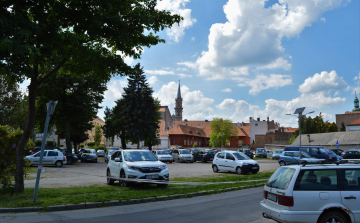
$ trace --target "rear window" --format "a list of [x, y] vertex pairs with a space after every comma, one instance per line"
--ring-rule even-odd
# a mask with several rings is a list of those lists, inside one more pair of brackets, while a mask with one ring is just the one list
[[270, 178], [266, 184], [266, 186], [279, 189], [286, 190], [295, 172], [295, 169], [291, 168], [284, 167], [280, 167]]

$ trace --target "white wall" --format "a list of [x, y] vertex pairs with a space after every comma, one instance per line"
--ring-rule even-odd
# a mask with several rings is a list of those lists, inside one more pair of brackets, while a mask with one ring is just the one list
[[250, 143], [251, 145], [254, 139], [255, 141], [255, 135], [266, 135], [266, 134], [268, 130], [268, 124], [266, 120], [264, 121], [257, 121], [257, 120], [250, 117]]
[[360, 131], [360, 125], [355, 125], [357, 126], [346, 126], [346, 130], [347, 132], [350, 131]]

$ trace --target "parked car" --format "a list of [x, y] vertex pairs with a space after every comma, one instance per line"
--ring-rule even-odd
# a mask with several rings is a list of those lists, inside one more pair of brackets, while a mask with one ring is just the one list
[[281, 154], [282, 154], [283, 150], [275, 150], [274, 154], [272, 156], [273, 161], [275, 158], [277, 160]]
[[172, 149], [164, 149], [164, 151], [165, 151], [170, 155], [171, 155]]
[[109, 150], [120, 150], [120, 148], [118, 147], [110, 147]]
[[188, 162], [193, 163], [193, 157], [190, 152], [189, 150], [185, 149], [174, 149], [171, 155], [172, 155], [172, 156], [174, 160], [175, 161], [179, 163], [185, 161], [183, 162]]
[[112, 154], [116, 151], [118, 150], [109, 150], [107, 151], [106, 152], [104, 158], [104, 162], [108, 162], [109, 161]]
[[170, 155], [164, 150], [154, 150], [153, 152], [155, 156], [156, 156], [159, 161], [163, 162], [167, 162], [172, 163], [173, 161], [173, 157]]
[[56, 149], [60, 151], [65, 155], [67, 159], [67, 163], [68, 165], [72, 165], [74, 163], [78, 161], [78, 158], [76, 154], [72, 153], [68, 153], [66, 149], [67, 148], [59, 148], [55, 147]]
[[85, 149], [82, 153], [81, 158], [81, 162], [97, 162], [97, 161], [98, 155], [97, 157], [96, 150], [94, 149]]
[[221, 150], [215, 149], [214, 148], [214, 152], [215, 154], [219, 152]]
[[110, 185], [114, 184], [114, 180], [119, 180], [119, 185], [123, 187], [127, 186], [131, 180], [144, 179], [148, 180], [147, 183], [151, 183], [152, 181], [161, 187], [166, 187], [169, 180], [169, 171], [167, 165], [157, 160], [155, 156], [148, 150], [129, 149], [125, 150], [120, 149], [116, 151], [112, 154], [107, 166], [107, 183]]
[[312, 163], [318, 163], [319, 161], [311, 156], [305, 152], [303, 152], [301, 153], [302, 157], [300, 161], [300, 152], [298, 151], [285, 151], [279, 156], [278, 161], [278, 162], [280, 166], [291, 165], [299, 165], [305, 162]]
[[[326, 148], [318, 146], [303, 146], [302, 145], [301, 150], [307, 153], [311, 156], [318, 159], [323, 159], [327, 162], [330, 162], [337, 161], [337, 156], [333, 154], [328, 154]], [[300, 146], [286, 146], [284, 150], [285, 151], [299, 151]]]
[[97, 156], [99, 157], [103, 157], [105, 153], [105, 151], [103, 150], [97, 150]]
[[195, 157], [195, 156], [197, 153], [201, 153], [202, 151], [196, 148], [191, 148], [190, 151], [191, 154]]
[[250, 158], [253, 159], [254, 155], [251, 151], [250, 149], [239, 149], [236, 151], [244, 153], [246, 155]]
[[265, 151], [267, 152], [267, 156], [268, 156], [272, 157], [273, 153], [272, 151]]
[[341, 155], [344, 151], [340, 149], [329, 149], [332, 151], [337, 155], [341, 156]]
[[296, 222], [300, 223], [311, 222], [325, 223], [326, 222], [339, 222], [343, 223], [360, 222], [359, 187], [360, 189], [360, 166], [352, 164], [341, 164], [337, 165], [333, 164], [313, 164], [311, 165], [304, 165], [282, 166], [271, 176], [265, 185], [263, 193], [264, 198], [260, 203], [261, 209], [265, 218], [269, 218], [279, 222]]
[[265, 149], [263, 148], [257, 148], [256, 151], [255, 157], [260, 157], [267, 158], [267, 153]]
[[[64, 163], [65, 165], [67, 162], [66, 156], [64, 156], [62, 152], [58, 150], [44, 150], [43, 155], [42, 165], [54, 165], [58, 167], [62, 167]], [[41, 151], [38, 151], [38, 152], [32, 155], [26, 156], [25, 159], [27, 159], [30, 161], [31, 165], [38, 165], [40, 160], [40, 155]]]
[[342, 156], [337, 155], [336, 153], [331, 150], [327, 149], [327, 153], [330, 154], [335, 155], [337, 157], [337, 161], [341, 161], [342, 160]]
[[251, 172], [255, 175], [260, 169], [259, 164], [255, 161], [251, 159], [243, 153], [235, 151], [223, 151], [217, 153], [214, 158], [212, 167], [214, 172], [223, 171], [221, 170], [236, 172], [237, 174], [241, 174], [244, 173]]
[[[32, 155], [40, 151], [41, 149], [41, 147], [35, 147], [35, 148], [29, 151], [29, 155]], [[58, 148], [52, 147], [45, 147], [44, 150], [54, 150]]]
[[356, 151], [346, 151], [341, 154], [343, 159], [360, 159], [360, 152]]
[[200, 162], [205, 163], [209, 161], [213, 161], [215, 154], [211, 149], [211, 151], [207, 150], [209, 151], [201, 151], [195, 154], [194, 157], [194, 162], [198, 161], [202, 161]]

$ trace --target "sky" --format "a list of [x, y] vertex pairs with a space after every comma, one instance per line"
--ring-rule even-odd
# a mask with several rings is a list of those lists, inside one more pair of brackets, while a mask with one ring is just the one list
[[[133, 66], [139, 63], [143, 66], [148, 82], [154, 91], [153, 95], [161, 101], [161, 105], [169, 107], [171, 113], [174, 114], [174, 105], [178, 84], [180, 79], [183, 102], [183, 119], [194, 120], [211, 120], [215, 117], [230, 119], [234, 122], [249, 122], [249, 117], [273, 120], [287, 127], [297, 127], [297, 118], [286, 114], [293, 114], [296, 108], [306, 107], [304, 113], [313, 111], [312, 118], [322, 112], [324, 119], [335, 123], [335, 115], [353, 110], [355, 91], [360, 92], [360, 1], [355, 0], [206, 0], [161, 0], [156, 7], [181, 15], [184, 19], [181, 23], [156, 34], [167, 41], [150, 48], [145, 48], [140, 59], [124, 58], [129, 65]], [[127, 83], [127, 77], [114, 76], [109, 83], [102, 106], [111, 108], [115, 106], [114, 102], [120, 98]], [[98, 116], [104, 119], [104, 109], [99, 109]]]

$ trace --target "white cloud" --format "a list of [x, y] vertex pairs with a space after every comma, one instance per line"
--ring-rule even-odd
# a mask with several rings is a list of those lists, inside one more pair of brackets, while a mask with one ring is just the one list
[[326, 22], [326, 18], [324, 17], [322, 17], [321, 16], [320, 21], [325, 23]]
[[[182, 73], [177, 73], [172, 70], [168, 70], [171, 68], [163, 68], [166, 70], [144, 70], [145, 73], [155, 75], [161, 75], [159, 76], [168, 75], [177, 75], [181, 77], [182, 78], [190, 78], [193, 76], [191, 75], [190, 75]], [[184, 68], [180, 68], [180, 70], [178, 69], [176, 70], [181, 71], [185, 71], [188, 69]]]
[[106, 107], [104, 106], [113, 107], [115, 104], [114, 100], [115, 101], [121, 98], [122, 95], [124, 91], [123, 88], [127, 86], [127, 80], [111, 80], [107, 85], [107, 91], [105, 91], [104, 96], [104, 100], [101, 106]]
[[238, 86], [250, 86], [251, 88], [249, 92], [250, 94], [255, 95], [266, 89], [273, 88], [278, 89], [279, 87], [283, 87], [287, 85], [291, 85], [292, 84], [292, 80], [290, 76], [288, 75], [274, 74], [270, 74], [269, 76], [262, 74], [258, 75], [256, 75], [255, 78], [243, 77], [233, 77], [232, 79], [237, 81], [238, 82]]
[[[184, 107], [183, 119], [198, 120], [213, 117], [213, 108], [210, 107], [214, 102], [214, 100], [210, 98], [205, 97], [200, 90], [191, 91], [187, 86], [183, 85], [181, 87], [181, 93], [183, 100], [183, 109]], [[161, 105], [165, 105], [169, 106], [171, 113], [175, 105], [175, 99], [177, 94], [178, 84], [174, 82], [170, 82], [162, 86], [158, 91], [153, 94], [155, 98], [156, 97], [161, 101]]]
[[150, 76], [152, 77], [148, 78], [148, 83], [151, 85], [156, 84], [154, 83], [158, 82], [158, 80], [157, 76]]
[[195, 62], [188, 61], [181, 64], [198, 70], [199, 74], [210, 77], [209, 79], [224, 79], [229, 76], [240, 75], [245, 75], [249, 72], [236, 72], [240, 67], [243, 70], [248, 70], [250, 66], [259, 69], [265, 69], [282, 68], [286, 70], [291, 69], [291, 65], [287, 59], [292, 57], [285, 54], [285, 50], [281, 43], [284, 37], [290, 38], [299, 35], [306, 26], [311, 26], [311, 24], [318, 21], [322, 13], [340, 7], [344, 0], [281, 0], [268, 8], [264, 8], [266, 0], [229, 0], [223, 7], [227, 20], [225, 23], [216, 23], [211, 26], [208, 38], [208, 50], [202, 52]]
[[191, 37], [191, 41], [195, 41], [195, 37]]
[[167, 10], [171, 12], [173, 14], [178, 14], [184, 18], [185, 19], [181, 21], [179, 25], [178, 24], [174, 24], [171, 28], [166, 30], [166, 32], [170, 39], [171, 39], [176, 42], [179, 42], [182, 37], [184, 36], [185, 32], [184, 30], [190, 28], [195, 22], [196, 24], [196, 19], [192, 18], [191, 15], [191, 9], [189, 9], [185, 8], [185, 5], [191, 0], [163, 0], [161, 1], [157, 1], [157, 5], [156, 8], [160, 10]]
[[303, 84], [299, 86], [299, 92], [302, 93], [310, 93], [322, 91], [335, 90], [345, 90], [348, 85], [343, 79], [343, 77], [339, 77], [336, 72], [334, 70], [329, 73], [325, 71], [323, 71], [319, 74], [320, 73], [317, 73], [312, 77], [307, 78]]
[[225, 88], [227, 89], [222, 89], [221, 92], [231, 92], [233, 91], [229, 88]]

